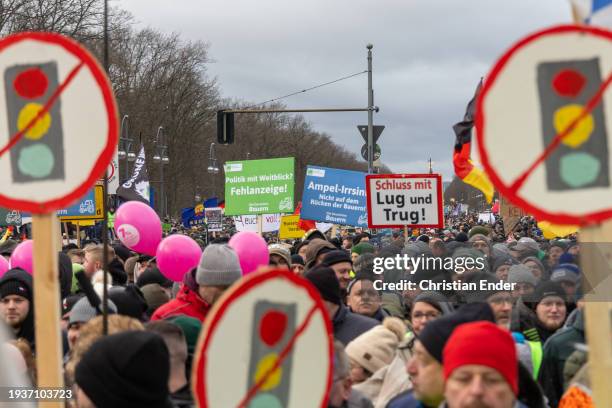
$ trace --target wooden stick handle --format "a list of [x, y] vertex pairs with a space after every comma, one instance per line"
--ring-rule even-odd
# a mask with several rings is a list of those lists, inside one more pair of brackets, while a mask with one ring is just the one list
[[[33, 214], [32, 219], [33, 241], [34, 239], [33, 256], [34, 308], [35, 316], [36, 359], [38, 383], [37, 387], [64, 387], [62, 371], [62, 346], [60, 332], [60, 309], [61, 305], [58, 266], [58, 246], [59, 223], [55, 214]], [[40, 406], [49, 407], [63, 407], [61, 402], [46, 402]]]

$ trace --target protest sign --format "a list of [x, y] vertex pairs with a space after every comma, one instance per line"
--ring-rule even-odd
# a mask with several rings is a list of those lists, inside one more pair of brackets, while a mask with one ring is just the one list
[[589, 352], [588, 361], [594, 406], [612, 406], [612, 395], [609, 391], [609, 380], [612, 375], [612, 350], [610, 346], [611, 320], [609, 295], [612, 291], [612, 275], [609, 261], [612, 257], [611, 245], [601, 245], [612, 240], [612, 177], [611, 170], [612, 128], [610, 121], [612, 106], [608, 89], [612, 81], [612, 62], [608, 57], [612, 44], [612, 32], [596, 27], [567, 25], [549, 28], [523, 38], [502, 55], [491, 70], [478, 101], [476, 123], [480, 157], [489, 177], [501, 194], [539, 220], [557, 224], [581, 226], [580, 240], [583, 245], [580, 250], [582, 272], [581, 291], [585, 303], [584, 314]]
[[502, 218], [504, 227], [504, 231], [508, 234], [512, 232], [514, 228], [520, 220], [526, 214], [521, 208], [514, 205], [508, 200], [504, 197], [500, 195], [500, 215]]
[[332, 223], [340, 225], [367, 226], [366, 194], [365, 187], [365, 173], [353, 171], [313, 166], [307, 166], [302, 200], [301, 217], [304, 219]]
[[298, 226], [300, 215], [287, 215], [281, 217], [280, 227], [279, 232], [279, 239], [298, 239], [303, 237], [305, 232]]
[[89, 190], [85, 196], [84, 196], [77, 202], [71, 206], [65, 209], [58, 210], [57, 214], [60, 218], [61, 223], [70, 221], [103, 219], [103, 186], [97, 184], [93, 189]]
[[223, 221], [223, 210], [219, 207], [214, 207], [210, 208], [205, 208], [205, 215], [207, 226], [208, 232], [215, 232], [222, 231]]
[[[233, 218], [237, 232], [246, 231], [254, 232], [258, 232], [257, 215], [244, 215], [242, 216], [237, 216], [233, 217]], [[262, 217], [262, 232], [273, 232], [279, 230], [280, 226], [281, 214], [264, 214]]]
[[437, 174], [387, 174], [383, 175], [366, 175], [366, 185], [368, 208], [368, 227], [373, 228], [404, 227], [402, 226], [425, 228], [441, 228], [443, 224], [443, 209], [441, 176]]
[[[318, 291], [307, 281], [285, 269], [252, 273], [235, 284], [217, 301], [205, 320], [196, 348], [192, 371], [192, 384], [196, 405], [202, 407], [327, 407], [328, 395], [332, 380], [333, 335], [331, 323]], [[233, 392], [227, 392], [227, 385], [231, 382]]]
[[227, 162], [224, 167], [225, 175], [225, 215], [237, 215], [283, 213], [293, 213], [294, 205], [294, 158], [280, 158], [274, 159]]

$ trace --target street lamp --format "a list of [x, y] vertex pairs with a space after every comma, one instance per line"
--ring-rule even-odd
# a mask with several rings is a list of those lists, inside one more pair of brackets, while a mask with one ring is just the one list
[[209, 164], [207, 170], [208, 173], [213, 175], [212, 177], [213, 185], [213, 197], [215, 194], [215, 179], [214, 175], [215, 175], [219, 173], [219, 168], [217, 164], [217, 160], [215, 148], [215, 144], [214, 142], [210, 144], [209, 155]]
[[136, 158], [135, 154], [132, 150], [134, 140], [129, 137], [129, 115], [125, 114], [123, 117], [121, 122], [120, 137], [118, 155], [118, 159], [121, 160], [126, 159], [125, 166], [125, 180], [129, 179], [129, 162], [133, 162]]
[[155, 140], [155, 153], [153, 157], [153, 161], [160, 164], [160, 204], [159, 208], [161, 217], [166, 215], [165, 201], [164, 188], [164, 165], [169, 164], [169, 158], [167, 154], [168, 147], [166, 143], [165, 136], [165, 132], [163, 127], [159, 125], [157, 132]]

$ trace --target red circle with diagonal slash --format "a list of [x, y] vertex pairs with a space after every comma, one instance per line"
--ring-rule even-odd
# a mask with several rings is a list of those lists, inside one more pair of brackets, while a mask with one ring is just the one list
[[[198, 407], [211, 407], [206, 390], [207, 379], [206, 374], [207, 352], [217, 329], [226, 313], [234, 301], [247, 294], [261, 285], [272, 280], [283, 280], [295, 287], [305, 291], [313, 303], [312, 307], [313, 315], [320, 313], [324, 322], [328, 340], [326, 353], [328, 357], [329, 367], [327, 371], [326, 388], [320, 402], [313, 402], [313, 407], [327, 408], [328, 396], [332, 384], [333, 366], [333, 329], [324, 304], [317, 289], [305, 279], [300, 277], [285, 269], [276, 269], [276, 270], [257, 272], [244, 276], [241, 280], [228, 289], [209, 312], [207, 317], [203, 324], [203, 328], [198, 340], [192, 371], [192, 390]], [[296, 331], [291, 338], [295, 339], [301, 334]], [[247, 337], [244, 341], [250, 341]], [[315, 398], [320, 396], [312, 396]]]
[[[106, 110], [106, 116], [108, 123], [108, 132], [105, 145], [94, 164], [86, 179], [71, 191], [59, 197], [42, 201], [34, 201], [10, 198], [10, 191], [0, 191], [0, 206], [7, 208], [36, 213], [48, 213], [55, 210], [68, 207], [87, 193], [87, 192], [101, 176], [111, 161], [118, 142], [118, 110], [110, 82], [103, 69], [92, 55], [79, 43], [65, 36], [53, 33], [33, 32], [25, 32], [8, 36], [0, 40], [0, 54], [10, 46], [14, 46], [23, 41], [34, 41], [52, 45], [59, 46], [79, 60], [82, 66], [87, 68], [100, 89]], [[0, 147], [0, 152], [9, 146], [4, 145]]]
[[[557, 224], [576, 225], [596, 224], [612, 217], [612, 208], [579, 215], [558, 212], [554, 213], [531, 202], [519, 195], [520, 189], [511, 184], [507, 185], [500, 177], [485, 147], [485, 141], [487, 137], [485, 130], [485, 123], [487, 119], [484, 110], [484, 102], [492, 87], [514, 55], [531, 43], [545, 36], [561, 34], [574, 33], [599, 37], [611, 42], [610, 45], [612, 50], [612, 32], [602, 29], [590, 26], [563, 25], [554, 27], [537, 32], [522, 39], [502, 55], [492, 69], [484, 84], [477, 101], [476, 118], [476, 128], [479, 153], [482, 164], [491, 180], [500, 193], [517, 205], [540, 220], [546, 220]], [[568, 78], [564, 78], [565, 86], [570, 89], [564, 91], [571, 95], [573, 88], [580, 86], [578, 78], [573, 78], [568, 74]], [[604, 72], [604, 78], [610, 73]]]

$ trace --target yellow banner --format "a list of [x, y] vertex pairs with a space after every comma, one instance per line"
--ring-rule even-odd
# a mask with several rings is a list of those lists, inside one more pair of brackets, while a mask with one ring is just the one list
[[299, 215], [287, 215], [281, 217], [279, 235], [279, 239], [296, 239], [304, 237], [304, 231], [298, 227]]

